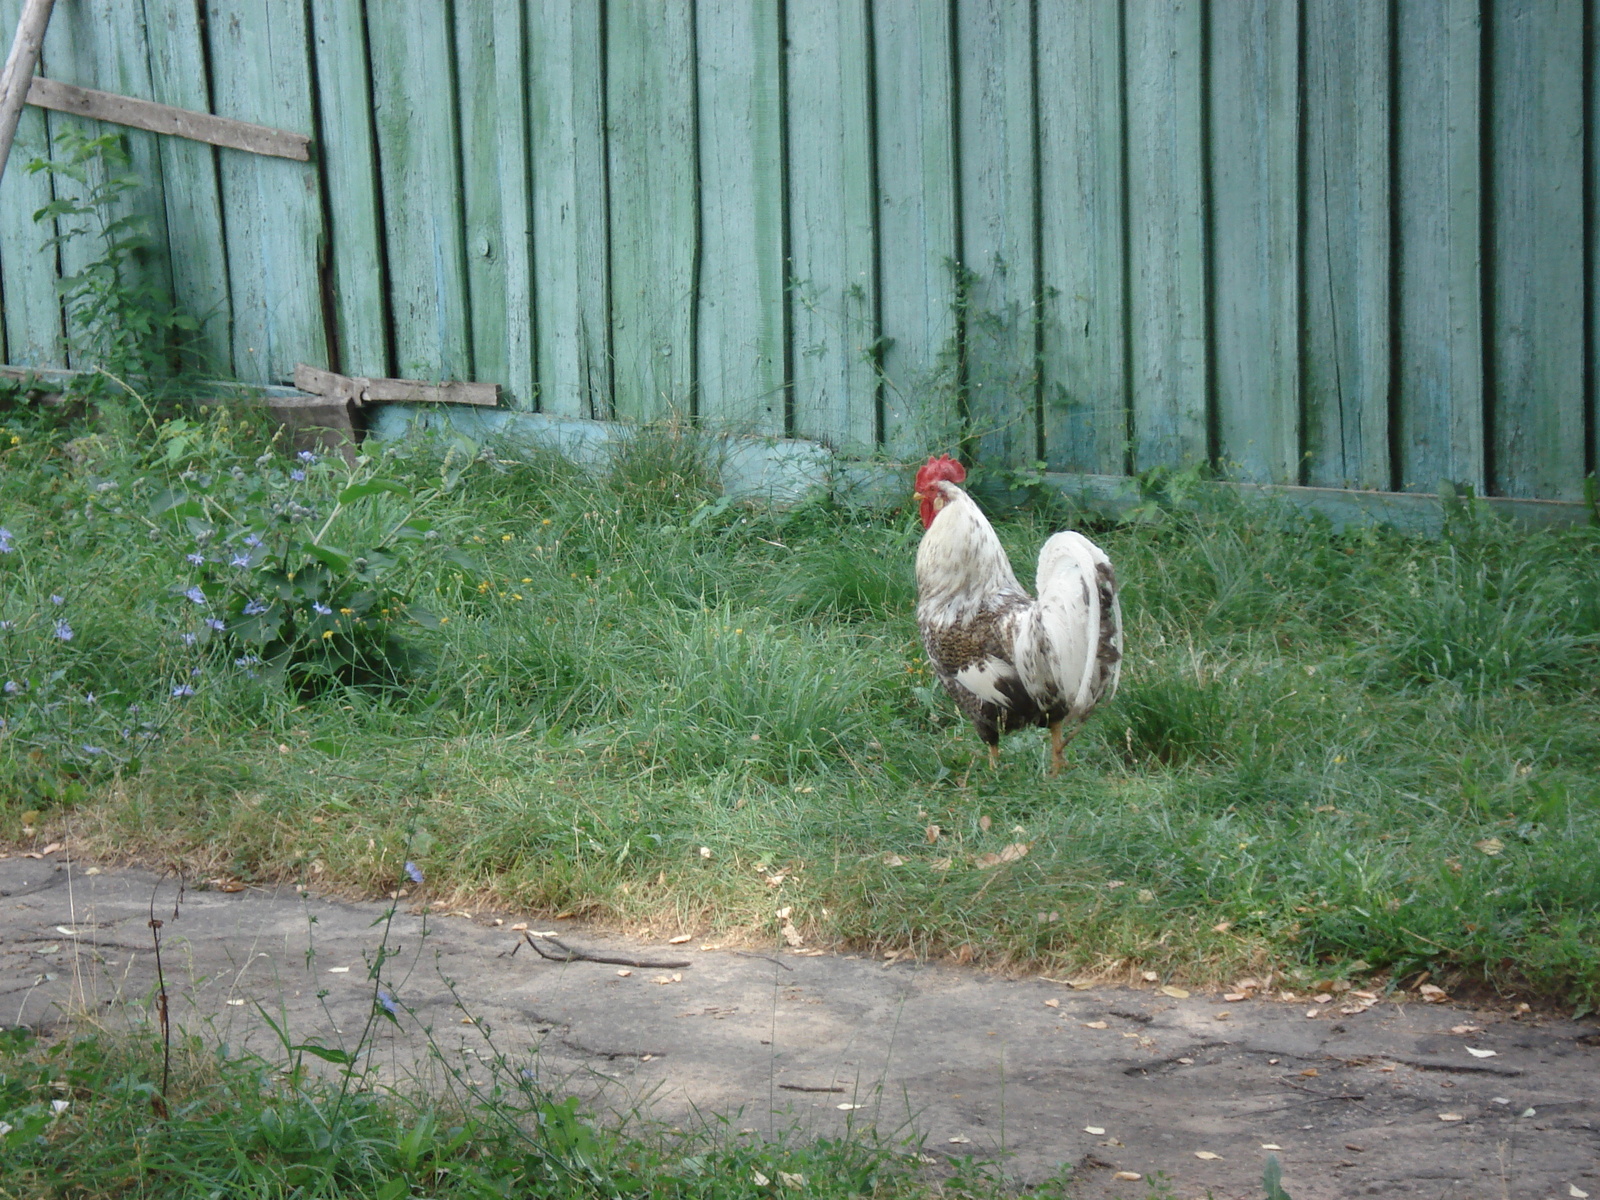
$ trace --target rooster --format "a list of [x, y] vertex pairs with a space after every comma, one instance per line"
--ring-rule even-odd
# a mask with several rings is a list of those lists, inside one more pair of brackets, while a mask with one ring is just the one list
[[1106, 553], [1081, 534], [1069, 531], [1050, 536], [1039, 554], [1036, 600], [1019, 584], [997, 535], [975, 502], [957, 484], [965, 479], [965, 469], [947, 455], [931, 459], [916, 473], [915, 492], [925, 530], [916, 556], [917, 617], [923, 643], [937, 676], [975, 726], [988, 751], [992, 768], [998, 766], [1000, 734], [1037, 725], [1051, 729], [1051, 775], [1062, 769], [1064, 745], [1100, 701], [1114, 695], [1120, 674], [1122, 632], [1115, 574]]

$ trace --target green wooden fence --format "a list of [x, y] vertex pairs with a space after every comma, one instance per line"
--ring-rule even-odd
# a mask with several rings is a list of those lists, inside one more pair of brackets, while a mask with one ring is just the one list
[[[294, 163], [130, 131], [126, 141], [148, 186], [137, 199], [166, 244], [149, 265], [204, 327], [215, 369], [249, 381], [282, 381], [300, 359], [353, 374], [499, 381], [513, 406], [564, 416], [646, 418], [676, 410], [714, 424], [904, 458], [963, 437], [983, 461], [1112, 475], [1211, 458], [1244, 481], [1426, 491], [1445, 478], [1495, 495], [1574, 499], [1597, 462], [1595, 231], [1600, 25], [1588, 0], [58, 0], [40, 71], [51, 78], [312, 134], [314, 162]], [[83, 247], [46, 255], [30, 213], [50, 199], [51, 178], [17, 170], [74, 118], [28, 109], [0, 194], [0, 360], [70, 366], [54, 282]], [[20, 0], [0, 0], [7, 37]]]

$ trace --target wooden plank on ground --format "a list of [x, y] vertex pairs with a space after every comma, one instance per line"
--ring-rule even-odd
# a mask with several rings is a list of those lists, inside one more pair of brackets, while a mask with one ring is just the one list
[[1485, 482], [1483, 300], [1481, 261], [1482, 168], [1479, 4], [1474, 0], [1441, 0], [1439, 4], [1398, 6], [1398, 152], [1395, 187], [1398, 204], [1399, 347], [1397, 477], [1404, 490], [1434, 491], [1440, 479], [1469, 485], [1481, 493]]
[[1390, 182], [1390, 29], [1388, 8], [1364, 4], [1347, 9], [1313, 3], [1305, 7], [1305, 199], [1303, 392], [1308, 481], [1319, 486], [1391, 487], [1389, 452], [1390, 372]]
[[1299, 0], [1239, 0], [1209, 6], [1209, 120], [1213, 336], [1212, 340], [1216, 449], [1229, 474], [1250, 482], [1298, 483], [1300, 463]]
[[[213, 378], [232, 375], [232, 318], [217, 153], [210, 145], [183, 137], [163, 137], [157, 142], [162, 168], [175, 306], [201, 323], [187, 366]], [[151, 95], [163, 104], [209, 114], [212, 106], [199, 8], [192, 0], [145, 0], [146, 28], [150, 57]]]
[[470, 378], [473, 373], [465, 254], [458, 114], [454, 92], [449, 5], [407, 3], [366, 5], [394, 330], [394, 369], [401, 375]]
[[696, 41], [698, 53], [701, 263], [697, 305], [697, 411], [703, 424], [781, 437], [785, 428], [785, 326], [783, 236], [784, 188], [780, 64], [782, 33], [778, 0], [700, 0], [696, 7]]
[[533, 286], [539, 410], [554, 416], [608, 419], [613, 415], [611, 375], [607, 183], [600, 5], [566, 0], [528, 0], [527, 62], [537, 65], [528, 77], [532, 175], [532, 208], [535, 266]]
[[605, 6], [611, 221], [612, 338], [616, 415], [627, 420], [646, 420], [693, 413], [694, 329], [698, 227], [696, 177], [693, 4], [688, 0], [615, 0]]
[[1121, 0], [1090, 0], [1079, 6], [1041, 5], [1038, 10], [1039, 111], [1042, 313], [1041, 359], [1043, 428], [1047, 462], [1056, 470], [1116, 473], [1126, 467], [1129, 420], [1126, 362], [1126, 300], [1124, 284], [1122, 47]]
[[[54, 221], [36, 225], [31, 216], [52, 200], [51, 177], [46, 173], [30, 174], [25, 168], [33, 159], [49, 157], [49, 132], [43, 111], [25, 108], [20, 114], [11, 153], [11, 166], [0, 179], [0, 328], [5, 361], [25, 366], [64, 367], [67, 359], [62, 323], [61, 303], [56, 288], [55, 254], [44, 249], [42, 244], [55, 233]], [[15, 30], [22, 0], [0, 0], [0, 30]]]
[[951, 18], [944, 3], [905, 4], [900, 0], [873, 0], [878, 208], [883, 440], [885, 451], [893, 458], [909, 458], [931, 450], [954, 451], [962, 439], [955, 263], [961, 257], [957, 243], [954, 81]]
[[232, 149], [308, 162], [309, 158], [310, 136], [219, 117], [205, 112], [74, 85], [41, 77], [33, 78], [26, 102], [38, 107]]
[[388, 292], [378, 180], [366, 27], [363, 0], [314, 0], [311, 10], [319, 125], [318, 130], [319, 157], [326, 197], [333, 317], [337, 345], [329, 347], [332, 363], [348, 372], [380, 375], [392, 370], [388, 328]]
[[389, 402], [461, 404], [492, 407], [498, 404], [502, 393], [501, 385], [494, 383], [455, 381], [430, 382], [405, 379], [353, 377], [299, 363], [293, 371], [294, 386], [305, 392], [358, 404]]
[[979, 461], [992, 467], [1021, 467], [1039, 460], [1038, 289], [1037, 233], [1038, 201], [1034, 185], [1033, 23], [1031, 7], [1002, 0], [956, 0], [959, 113], [958, 137], [962, 207], [962, 264], [965, 269], [964, 331], [967, 408], [971, 435], [977, 439]]
[[[142, 0], [77, 0], [56, 9], [45, 42], [42, 71], [61, 81], [125, 95], [148, 96], [151, 84]], [[113, 219], [134, 218], [153, 242], [151, 251], [127, 266], [127, 284], [151, 288], [157, 297], [170, 297], [172, 292], [167, 247], [167, 216], [158, 139], [153, 133], [130, 129], [117, 129], [130, 161], [124, 172], [142, 180], [142, 186], [125, 192], [109, 215]], [[63, 276], [75, 275], [103, 256], [104, 244], [96, 233], [63, 242], [58, 255]], [[73, 129], [92, 139], [111, 130], [95, 121], [52, 110], [47, 118], [53, 141], [63, 130]], [[69, 346], [69, 362], [76, 367], [95, 366], [85, 348]], [[72, 224], [98, 227], [98, 219], [76, 219]], [[55, 187], [59, 196], [69, 185], [58, 176]], [[58, 218], [58, 229], [65, 230], [70, 222]]]
[[[221, 160], [224, 211], [234, 318], [233, 344], [236, 375], [245, 382], [261, 383], [287, 380], [299, 359], [327, 357], [321, 297], [321, 254], [325, 237], [317, 178], [312, 166], [286, 159], [226, 153]], [[313, 121], [310, 87], [312, 61], [305, 5], [297, 0], [206, 0], [215, 108], [221, 116], [249, 117], [277, 127], [310, 131]]]
[[812, 437], [858, 451], [876, 446], [878, 439], [876, 288], [874, 257], [875, 213], [870, 115], [870, 46], [866, 0], [822, 0], [786, 8], [791, 279], [793, 436]]
[[1203, 207], [1202, 7], [1198, 0], [1149, 0], [1126, 7], [1130, 347], [1133, 426], [1132, 468], [1138, 472], [1158, 466], [1181, 467], [1207, 459], [1206, 243]]
[[1584, 94], [1584, 4], [1579, 0], [1499, 0], [1492, 8], [1492, 231], [1492, 419], [1489, 487], [1495, 494], [1552, 499], [1579, 499], [1585, 470]]

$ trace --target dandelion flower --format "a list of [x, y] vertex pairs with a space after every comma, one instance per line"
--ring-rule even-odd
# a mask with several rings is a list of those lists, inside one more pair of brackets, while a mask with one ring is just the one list
[[334, 636], [334, 630], [325, 630], [321, 636], [324, 641], [332, 639]]

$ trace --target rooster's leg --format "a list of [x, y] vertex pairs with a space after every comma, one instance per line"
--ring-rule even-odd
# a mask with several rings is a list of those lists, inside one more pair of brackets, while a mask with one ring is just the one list
[[989, 762], [991, 770], [998, 770], [1000, 763], [1000, 750], [998, 744], [992, 744], [988, 746], [988, 752]]
[[1071, 735], [1064, 734], [1062, 720], [1050, 724], [1051, 736], [1051, 764], [1049, 772], [1051, 776], [1058, 775], [1064, 765], [1064, 749], [1067, 742], [1071, 739]]

